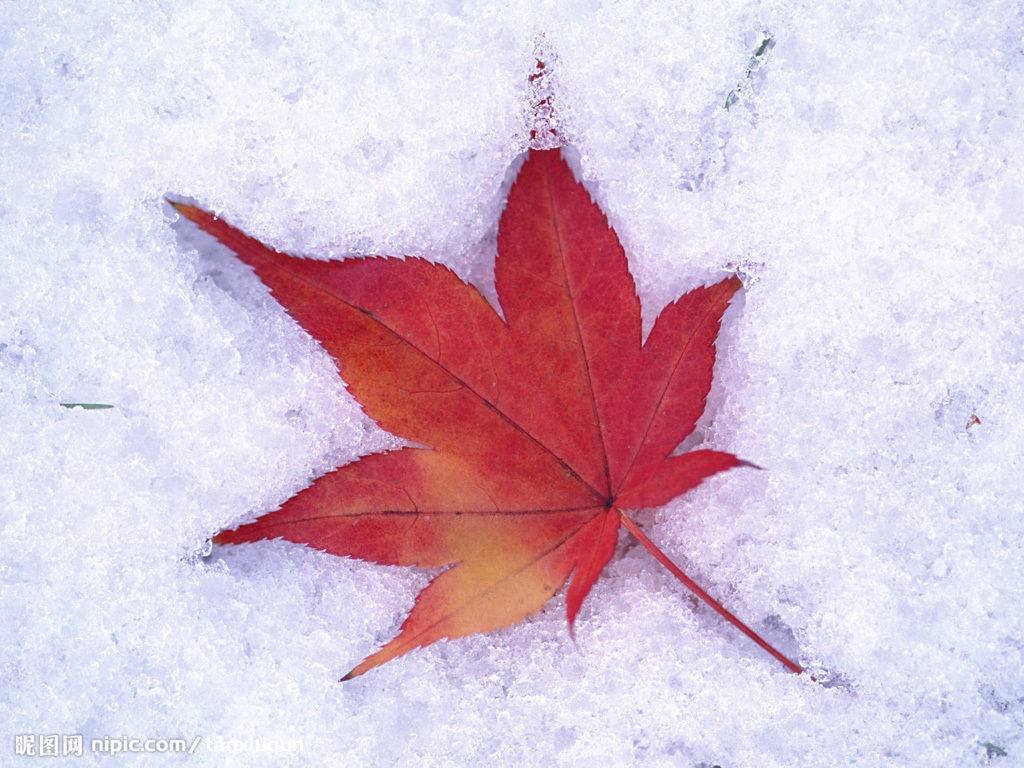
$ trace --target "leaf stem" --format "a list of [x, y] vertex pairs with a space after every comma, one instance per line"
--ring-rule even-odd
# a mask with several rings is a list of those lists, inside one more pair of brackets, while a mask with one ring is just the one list
[[804, 671], [802, 667], [790, 660], [711, 596], [673, 562], [643, 531], [631, 517], [619, 510], [620, 517], [624, 526], [657, 560], [690, 590], [726, 620], [737, 628], [792, 672], [799, 674]]

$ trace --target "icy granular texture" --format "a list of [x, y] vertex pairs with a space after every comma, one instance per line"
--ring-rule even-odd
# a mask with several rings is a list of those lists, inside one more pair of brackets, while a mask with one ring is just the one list
[[[0, 31], [0, 459], [0, 735], [7, 765], [18, 733], [302, 739], [303, 753], [216, 753], [205, 743], [190, 760], [194, 765], [367, 765], [921, 766], [1024, 765], [1024, 466], [1024, 262], [1024, 24], [1016, 3], [735, 3], [473, 6], [214, 3], [5, 5]], [[321, 472], [389, 442], [357, 409], [325, 355], [230, 257], [174, 223], [163, 194], [189, 195], [275, 245], [324, 257], [361, 253], [414, 253], [441, 260], [487, 286], [507, 172], [529, 137], [529, 75], [538, 49], [551, 51], [558, 120], [578, 151], [574, 161], [626, 244], [649, 320], [683, 289], [738, 269], [748, 289], [725, 320], [715, 389], [699, 437], [768, 468], [733, 472], [660, 511], [640, 515], [652, 536], [728, 605], [816, 670], [826, 686], [792, 676], [692, 601], [641, 549], [626, 546], [583, 608], [576, 647], [566, 636], [561, 602], [521, 627], [422, 650], [343, 686], [334, 680], [394, 630], [428, 574], [343, 560], [275, 541], [201, 555], [212, 532], [276, 505]], [[181, 765], [176, 757], [87, 755], [73, 765]], [[59, 402], [110, 403], [109, 410], [64, 409]]]

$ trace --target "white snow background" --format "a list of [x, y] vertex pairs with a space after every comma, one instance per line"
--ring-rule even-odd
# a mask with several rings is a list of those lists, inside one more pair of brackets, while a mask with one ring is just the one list
[[[15, 734], [84, 733], [87, 754], [38, 764], [257, 766], [916, 766], [1024, 766], [1024, 319], [1024, 22], [1018, 2], [793, 2], [394, 4], [142, 0], [133, 3], [5, 2], [0, 26], [0, 766], [36, 764], [15, 754]], [[229, 254], [180, 224], [162, 196], [187, 195], [279, 248], [330, 258], [363, 253], [416, 254], [447, 263], [491, 293], [494, 236], [512, 165], [528, 144], [531, 73], [538, 44], [550, 53], [560, 128], [577, 150], [576, 167], [624, 241], [649, 323], [662, 305], [690, 287], [738, 269], [747, 289], [726, 318], [703, 440], [768, 468], [733, 472], [641, 519], [654, 539], [732, 609], [819, 673], [825, 685], [792, 675], [694, 600], [639, 547], [624, 545], [583, 609], [575, 647], [567, 635], [561, 598], [523, 626], [423, 649], [344, 685], [336, 679], [394, 631], [429, 574], [333, 557], [280, 541], [204, 552], [213, 532], [273, 508], [319, 474], [389, 443], [345, 392], [330, 360]], [[207, 737], [193, 757], [89, 753], [90, 737]], [[300, 739], [301, 752], [216, 752], [218, 740]], [[60, 402], [112, 403], [112, 410], [63, 409]]]

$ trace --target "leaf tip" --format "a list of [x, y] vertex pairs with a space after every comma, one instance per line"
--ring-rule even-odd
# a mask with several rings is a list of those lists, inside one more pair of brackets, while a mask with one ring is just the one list
[[211, 539], [214, 544], [221, 545], [233, 545], [257, 541], [269, 538], [258, 528], [258, 522], [240, 525], [236, 528], [224, 529], [219, 532]]
[[340, 684], [361, 676], [370, 670], [378, 666], [388, 660], [380, 661], [371, 661], [371, 659], [375, 659], [376, 653], [361, 662], [350, 670], [338, 680]]
[[200, 208], [184, 202], [177, 201], [165, 196], [164, 199], [178, 214], [193, 222], [197, 222], [202, 212]]
[[577, 641], [575, 629], [575, 623], [576, 615], [570, 610], [567, 616], [567, 627], [569, 636], [574, 645], [576, 645]]
[[579, 644], [577, 635], [575, 631], [575, 623], [574, 621], [569, 624], [568, 629], [569, 637], [572, 644], [574, 648], [578, 651], [579, 649]]
[[738, 274], [734, 273], [722, 281], [722, 284], [729, 290], [730, 294], [733, 294], [742, 288], [743, 284]]

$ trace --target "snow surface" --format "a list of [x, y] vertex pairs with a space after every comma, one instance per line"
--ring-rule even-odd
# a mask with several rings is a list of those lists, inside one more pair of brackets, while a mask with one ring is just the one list
[[[1024, 24], [1018, 2], [759, 2], [491, 4], [214, 3], [203, 0], [5, 3], [0, 24], [0, 534], [0, 765], [33, 764], [14, 755], [15, 734], [84, 733], [86, 755], [39, 764], [267, 766], [921, 766], [1024, 766], [1024, 301]], [[818, 672], [824, 685], [791, 675], [687, 595], [641, 548], [625, 544], [583, 610], [574, 647], [558, 600], [524, 626], [424, 649], [345, 685], [336, 678], [394, 631], [428, 574], [340, 559], [278, 541], [205, 553], [212, 532], [277, 505], [321, 472], [390, 443], [345, 394], [330, 361], [234, 260], [178, 224], [162, 195], [189, 195], [279, 247], [326, 257], [358, 253], [418, 254], [447, 263], [490, 290], [495, 228], [511, 165], [528, 143], [530, 72], [538, 49], [551, 61], [558, 125], [578, 150], [578, 167], [625, 242], [650, 322], [660, 307], [689, 286], [739, 269], [747, 291], [727, 317], [704, 439], [769, 468], [731, 473], [661, 510], [640, 515], [652, 536], [733, 609]], [[193, 757], [90, 754], [89, 737], [207, 737]], [[302, 740], [303, 751], [216, 751], [213, 740], [256, 739]], [[59, 402], [112, 403], [108, 410], [65, 409]]]

